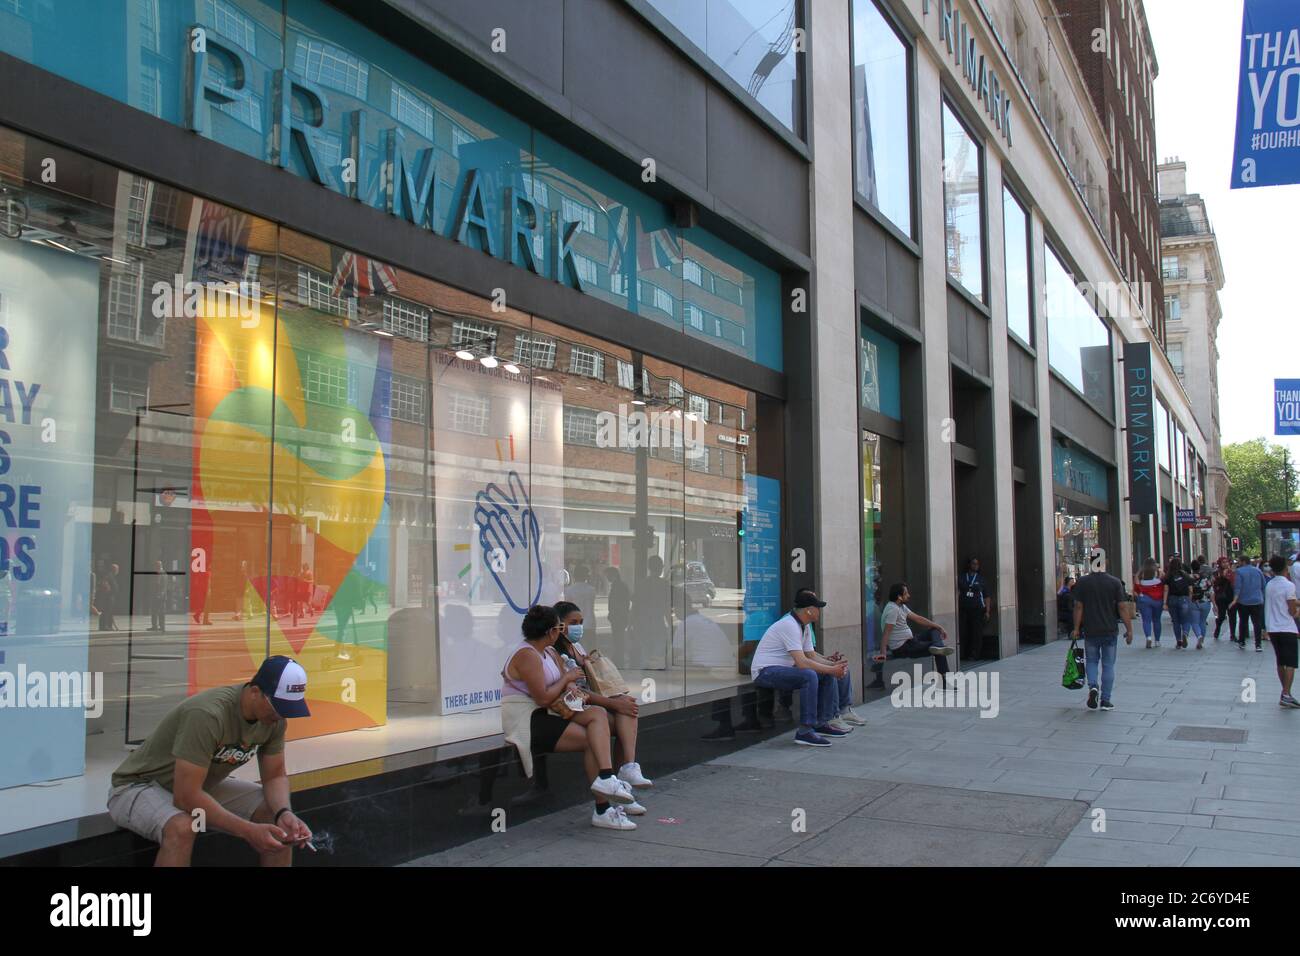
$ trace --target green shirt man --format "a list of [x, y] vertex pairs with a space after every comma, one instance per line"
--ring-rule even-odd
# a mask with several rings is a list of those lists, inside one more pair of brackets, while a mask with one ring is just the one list
[[[115, 823], [160, 844], [156, 866], [188, 866], [196, 834], [212, 828], [243, 838], [260, 853], [262, 865], [291, 865], [293, 847], [309, 845], [312, 832], [290, 810], [289, 785], [284, 755], [286, 719], [310, 715], [305, 701], [306, 673], [298, 663], [284, 656], [267, 658], [249, 683], [213, 688], [192, 696], [168, 713], [147, 740], [123, 762], [113, 775], [107, 810]], [[258, 760], [261, 785], [229, 776], [255, 756]]]

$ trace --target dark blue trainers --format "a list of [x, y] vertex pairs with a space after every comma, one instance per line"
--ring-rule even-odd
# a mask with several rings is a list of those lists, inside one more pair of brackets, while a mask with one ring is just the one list
[[1087, 701], [1087, 708], [1095, 710], [1098, 706], [1098, 701], [1099, 693], [1098, 688], [1094, 687], [1089, 689]]
[[795, 736], [795, 743], [799, 745], [818, 747], [831, 747], [831, 742], [810, 729], [809, 731], [798, 731]]

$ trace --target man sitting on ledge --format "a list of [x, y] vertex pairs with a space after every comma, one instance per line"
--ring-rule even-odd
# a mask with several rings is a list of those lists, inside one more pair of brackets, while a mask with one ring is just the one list
[[783, 690], [799, 690], [801, 715], [795, 738], [796, 744], [826, 748], [831, 745], [828, 739], [847, 736], [853, 728], [840, 720], [863, 723], [851, 709], [851, 688], [847, 662], [822, 656], [815, 652], [810, 625], [819, 621], [820, 609], [826, 606], [811, 589], [801, 589], [796, 594], [793, 610], [770, 625], [759, 642], [752, 661], [751, 674], [755, 686]]
[[[196, 835], [210, 828], [242, 838], [258, 852], [262, 866], [291, 866], [293, 848], [308, 845], [313, 834], [290, 808], [290, 788], [284, 756], [286, 719], [310, 716], [305, 699], [306, 673], [296, 661], [283, 656], [266, 658], [250, 682], [212, 688], [189, 697], [165, 716], [152, 734], [124, 761], [112, 777], [107, 809], [115, 824], [160, 844], [155, 866], [189, 866]], [[229, 778], [230, 773], [255, 756], [258, 760], [261, 784]]]
[[[921, 658], [934, 654], [936, 670], [941, 676], [948, 673], [947, 657], [953, 654], [953, 648], [945, 645], [946, 631], [936, 623], [910, 610], [906, 603], [911, 597], [907, 584], [900, 582], [891, 586], [888, 601], [882, 612], [883, 646], [888, 648], [888, 657], [893, 658]], [[874, 660], [879, 663], [886, 659], [886, 652], [882, 649], [877, 651]], [[911, 628], [912, 623], [922, 629], [919, 635], [914, 633]]]

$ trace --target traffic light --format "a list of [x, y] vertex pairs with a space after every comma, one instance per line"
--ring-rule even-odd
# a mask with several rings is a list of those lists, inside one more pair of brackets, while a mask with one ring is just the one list
[[746, 512], [742, 510], [738, 510], [736, 513], [736, 533], [738, 538], [744, 538], [746, 531], [745, 520], [746, 516]]
[[1241, 549], [1239, 537], [1231, 537], [1231, 549], [1235, 552]]

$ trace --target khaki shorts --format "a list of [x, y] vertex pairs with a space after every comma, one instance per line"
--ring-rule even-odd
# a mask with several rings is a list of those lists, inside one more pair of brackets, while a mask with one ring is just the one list
[[[107, 805], [108, 812], [114, 823], [154, 842], [161, 843], [164, 827], [173, 816], [189, 814], [175, 806], [173, 793], [156, 782], [128, 784], [110, 789]], [[264, 800], [262, 786], [252, 782], [227, 777], [210, 789], [204, 790], [228, 811], [246, 820], [251, 820], [254, 813]]]

